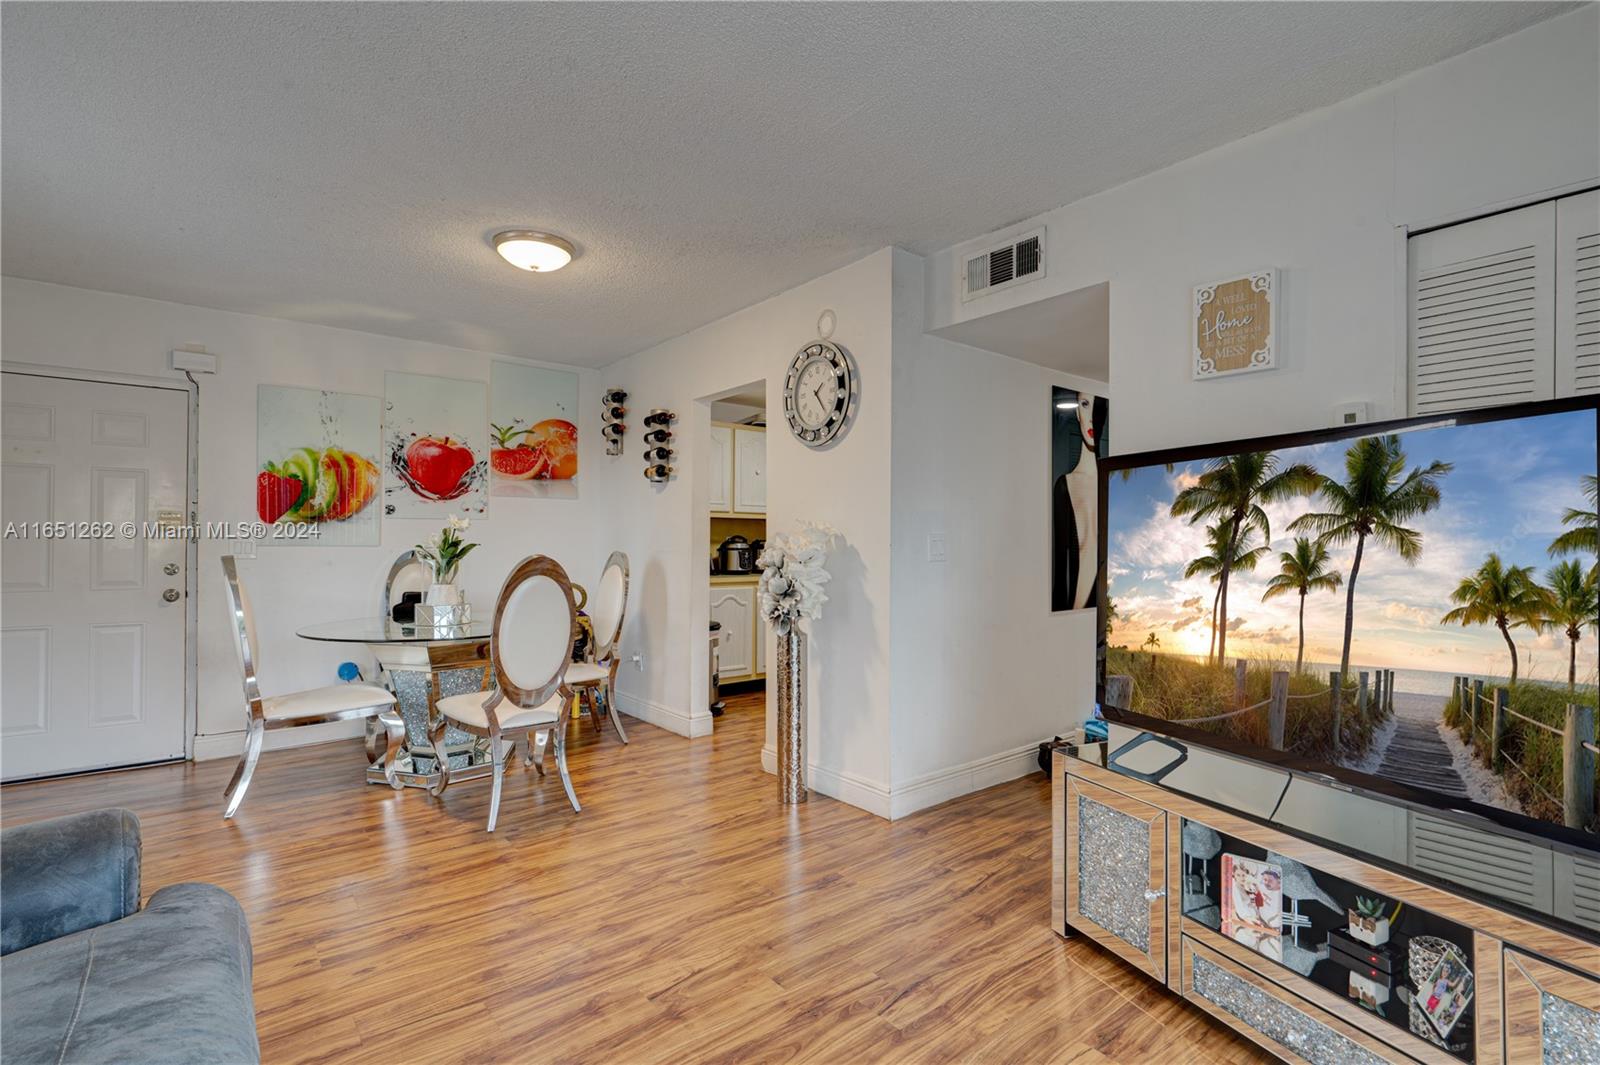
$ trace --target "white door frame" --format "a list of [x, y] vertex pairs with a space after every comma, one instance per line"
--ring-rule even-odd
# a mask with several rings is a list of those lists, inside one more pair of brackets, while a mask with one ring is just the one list
[[[6, 360], [0, 363], [0, 371], [22, 375], [179, 391], [187, 394], [187, 475], [186, 479], [187, 523], [193, 528], [198, 520], [198, 382], [186, 372], [186, 380]], [[198, 538], [191, 534], [186, 541], [184, 671], [184, 759], [191, 761], [198, 718], [197, 704]]]

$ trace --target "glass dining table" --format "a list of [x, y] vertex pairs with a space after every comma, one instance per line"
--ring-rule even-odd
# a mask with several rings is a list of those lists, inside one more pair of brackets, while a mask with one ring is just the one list
[[[368, 764], [367, 782], [386, 783], [397, 789], [408, 787], [435, 788], [438, 778], [437, 758], [448, 756], [452, 783], [491, 775], [492, 767], [487, 741], [443, 723], [435, 707], [440, 698], [490, 688], [493, 678], [490, 660], [491, 621], [486, 619], [439, 627], [401, 623], [378, 617], [312, 623], [297, 630], [297, 636], [308, 640], [366, 645], [376, 658], [395, 695], [406, 738], [393, 766]], [[373, 750], [373, 736], [369, 734], [369, 755]]]

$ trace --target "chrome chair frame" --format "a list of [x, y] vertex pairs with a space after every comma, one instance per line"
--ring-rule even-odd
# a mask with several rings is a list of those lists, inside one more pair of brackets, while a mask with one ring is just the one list
[[[391, 749], [396, 742], [396, 732], [402, 745], [405, 740], [404, 722], [397, 709], [368, 719], [365, 730], [364, 745], [369, 765], [377, 764], [381, 756], [385, 761], [385, 777], [392, 787], [398, 790], [404, 786], [397, 778], [392, 767], [395, 760], [392, 755], [382, 756], [378, 749], [380, 735]], [[418, 560], [416, 549], [410, 549], [401, 553], [392, 564], [385, 579], [380, 604], [380, 617], [387, 621], [391, 616], [395, 582], [402, 572], [413, 565], [426, 565]], [[397, 694], [393, 680], [380, 660], [376, 680], [379, 685]]]
[[[379, 716], [391, 707], [392, 703], [356, 708], [325, 714], [273, 719], [266, 718], [255, 665], [256, 652], [250, 626], [246, 619], [234, 555], [224, 555], [221, 560], [226, 582], [229, 610], [239, 651], [244, 695], [247, 706], [248, 720], [244, 752], [224, 792], [226, 799], [224, 820], [233, 818], [249, 786], [262, 748], [265, 731]], [[393, 784], [393, 774], [403, 738], [403, 728], [398, 731], [387, 729], [387, 746], [384, 756], [385, 772]], [[373, 748], [369, 747], [369, 763], [375, 761]]]
[[599, 679], [572, 682], [571, 687], [581, 694], [597, 729], [601, 728], [596, 712], [595, 695], [602, 690], [605, 710], [620, 740], [625, 744], [629, 742], [614, 700], [615, 682], [620, 663], [619, 643], [626, 616], [630, 586], [630, 569], [628, 556], [619, 550], [610, 554], [602, 571], [600, 584], [596, 585], [597, 593], [604, 583], [605, 574], [614, 566], [620, 569], [622, 577], [622, 608], [619, 613], [614, 631], [610, 633], [603, 652], [600, 645], [601, 633], [595, 632], [592, 644], [594, 664], [608, 667], [606, 677]]
[[[536, 736], [548, 732], [548, 746], [553, 747], [562, 786], [575, 813], [582, 810], [572, 785], [566, 757], [566, 733], [575, 694], [565, 678], [579, 629], [572, 585], [563, 567], [549, 556], [535, 555], [520, 561], [504, 583], [498, 597], [490, 646], [491, 665], [497, 689], [487, 693], [482, 705], [487, 723], [483, 726], [451, 718], [442, 710], [435, 734], [435, 746], [441, 745], [446, 724], [488, 739], [492, 762], [492, 787], [487, 831], [493, 832], [497, 822], [508, 748], [514, 749], [517, 740], [522, 739], [526, 753], [525, 764], [535, 764], [541, 777], [544, 773], [542, 758], [544, 744], [539, 745], [539, 759], [535, 757]], [[527, 580], [549, 578], [560, 588], [568, 606], [569, 624], [565, 649], [551, 678], [535, 688], [522, 688], [507, 674], [501, 649], [503, 615], [515, 591]], [[555, 721], [508, 728], [501, 726], [498, 709], [508, 701], [516, 709], [533, 709], [560, 695], [559, 710]], [[431, 794], [438, 796], [448, 787], [451, 774], [447, 758], [440, 758], [438, 781]]]

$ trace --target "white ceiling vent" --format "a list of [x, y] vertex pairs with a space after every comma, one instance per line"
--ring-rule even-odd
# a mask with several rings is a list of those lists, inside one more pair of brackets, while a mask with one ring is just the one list
[[1042, 228], [965, 259], [963, 281], [963, 301], [1014, 285], [1037, 279], [1045, 274], [1044, 246], [1045, 230]]

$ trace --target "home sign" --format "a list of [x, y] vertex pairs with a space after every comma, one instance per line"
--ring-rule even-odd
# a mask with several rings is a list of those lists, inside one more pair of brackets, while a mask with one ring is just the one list
[[1277, 310], [1278, 270], [1269, 269], [1198, 286], [1193, 291], [1193, 378], [1202, 379], [1273, 368], [1276, 363], [1275, 337]]

